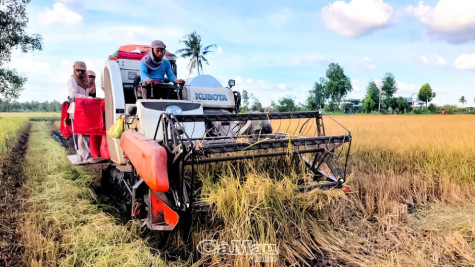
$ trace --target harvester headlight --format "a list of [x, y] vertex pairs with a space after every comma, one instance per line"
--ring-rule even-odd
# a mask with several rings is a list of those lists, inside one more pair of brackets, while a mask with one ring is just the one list
[[230, 88], [234, 86], [235, 86], [235, 80], [231, 79], [228, 81], [228, 84]]

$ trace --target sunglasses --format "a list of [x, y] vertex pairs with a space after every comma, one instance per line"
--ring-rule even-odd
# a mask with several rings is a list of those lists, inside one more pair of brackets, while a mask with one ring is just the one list
[[76, 69], [75, 71], [77, 72], [84, 73], [87, 71], [85, 70]]
[[91, 75], [87, 76], [90, 78], [95, 78], [95, 76]]
[[164, 53], [165, 51], [165, 49], [157, 49], [157, 52], [160, 53]]

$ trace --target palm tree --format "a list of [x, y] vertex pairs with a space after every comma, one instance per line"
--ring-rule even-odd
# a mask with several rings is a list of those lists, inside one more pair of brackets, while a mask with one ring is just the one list
[[466, 102], [466, 100], [464, 96], [462, 96], [459, 100], [460, 103], [464, 106], [464, 105]]
[[196, 33], [195, 31], [190, 34], [185, 35], [185, 39], [180, 41], [180, 42], [184, 43], [186, 47], [178, 50], [177, 49], [176, 53], [185, 58], [190, 57], [190, 61], [188, 66], [190, 74], [195, 67], [198, 71], [198, 75], [200, 75], [200, 69], [203, 71], [202, 62], [209, 64], [207, 59], [204, 56], [209, 53], [214, 51], [209, 50], [212, 48], [216, 48], [216, 44], [209, 45], [203, 48], [201, 44], [201, 36]]

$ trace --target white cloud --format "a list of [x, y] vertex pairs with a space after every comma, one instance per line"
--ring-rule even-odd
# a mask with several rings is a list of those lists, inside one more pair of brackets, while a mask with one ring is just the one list
[[222, 47], [220, 46], [218, 46], [216, 50], [216, 54], [221, 55], [224, 53]]
[[362, 82], [357, 80], [352, 80], [351, 82], [353, 90], [353, 92], [359, 92], [363, 91], [366, 92], [366, 85], [362, 85]]
[[[28, 74], [32, 74], [43, 73], [49, 75], [51, 71], [49, 62], [42, 62], [37, 60], [33, 60], [33, 57], [30, 55], [23, 55], [25, 56], [19, 55], [21, 56], [17, 56], [10, 62], [9, 67], [20, 69], [21, 67], [22, 72], [24, 72]], [[71, 66], [73, 65], [72, 63]]]
[[299, 55], [295, 55], [290, 57], [290, 60], [291, 64], [295, 65], [308, 64], [326, 64], [328, 61], [329, 60], [325, 58], [326, 57], [316, 54], [311, 53], [313, 54]]
[[419, 90], [421, 86], [422, 85], [409, 84], [401, 82], [398, 81], [397, 83], [396, 81], [396, 85], [398, 89], [397, 94], [403, 96], [407, 97], [411, 96], [411, 94], [417, 93]]
[[375, 63], [373, 62], [372, 58], [366, 56], [364, 57], [363, 57], [361, 61], [351, 67], [353, 67], [353, 69], [360, 71], [365, 71], [374, 70], [376, 67]]
[[425, 64], [428, 64], [429, 60], [426, 56], [422, 55], [420, 57], [419, 55], [419, 59]]
[[[293, 89], [289, 88], [287, 84], [285, 83], [272, 84], [271, 82], [264, 80], [258, 80], [256, 81], [252, 79], [248, 79], [244, 81], [244, 79], [240, 76], [236, 76], [235, 80], [236, 84], [235, 88], [238, 90], [247, 90], [248, 92], [279, 91], [288, 91]], [[268, 96], [264, 95], [263, 98], [268, 98]], [[259, 95], [255, 93], [256, 96]], [[267, 94], [269, 93], [264, 93]]]
[[38, 15], [39, 22], [46, 25], [55, 24], [62, 24], [62, 23], [70, 25], [74, 25], [82, 22], [83, 18], [81, 15], [68, 9], [63, 3], [55, 3], [52, 10], [47, 7], [45, 12]]
[[76, 31], [66, 31], [50, 30], [47, 34], [43, 34], [43, 36], [47, 36], [46, 41], [56, 43], [70, 43], [70, 45], [75, 45], [79, 47], [88, 46], [95, 43], [90, 40], [98, 40], [112, 44], [114, 48], [126, 44], [150, 44], [151, 40], [155, 40], [158, 37], [169, 47], [171, 52], [175, 52], [178, 46], [180, 40], [184, 34], [182, 30], [174, 27], [155, 27], [147, 25], [132, 26], [114, 25], [115, 26], [84, 25], [74, 30]]
[[446, 60], [442, 57], [438, 55], [435, 55], [435, 59], [436, 65], [440, 65], [441, 66], [446, 64]]
[[463, 54], [458, 57], [454, 62], [454, 67], [458, 69], [467, 70], [475, 70], [475, 53], [473, 54]]
[[393, 13], [393, 8], [382, 0], [352, 0], [348, 3], [341, 1], [335, 1], [322, 9], [322, 15], [325, 22], [328, 27], [339, 32], [345, 36], [354, 37], [360, 36], [371, 33], [379, 29], [386, 27]]
[[272, 85], [270, 82], [263, 80], [254, 81], [253, 79], [248, 79], [244, 81], [244, 79], [240, 76], [236, 76], [235, 80], [236, 80], [236, 90], [258, 91], [274, 89], [278, 88], [277, 87]]
[[266, 80], [262, 80], [246, 79], [241, 76], [235, 76], [236, 84], [233, 90], [237, 90], [242, 93], [245, 89], [250, 95], [251, 93], [265, 106], [270, 105], [271, 101], [277, 102], [277, 100], [284, 97], [301, 98], [305, 97], [308, 92], [308, 90], [300, 92], [302, 90], [297, 90], [285, 83], [279, 83], [275, 84], [271, 82]]
[[281, 90], [286, 90], [287, 89], [287, 85], [284, 83], [280, 83], [276, 86]]
[[417, 7], [409, 6], [406, 9], [407, 12], [417, 17], [426, 27], [428, 31], [428, 34], [433, 35], [452, 43], [463, 43], [471, 40], [475, 40], [475, 1], [471, 0], [439, 0], [435, 7], [424, 5], [424, 1], [420, 1]]
[[276, 93], [272, 94], [272, 100], [277, 104], [280, 99], [284, 98], [288, 98], [295, 99], [295, 97], [293, 96], [291, 96], [287, 93]]
[[443, 66], [446, 64], [446, 60], [441, 56], [436, 54], [432, 54], [430, 55], [421, 55], [419, 56], [419, 60], [424, 64], [430, 65]]
[[156, 16], [157, 8], [161, 10], [172, 10], [178, 14], [185, 17], [189, 16], [194, 10], [191, 10], [185, 6], [181, 7], [177, 1], [169, 0], [159, 0], [147, 1], [139, 6], [136, 1], [124, 0], [79, 0], [58, 0], [64, 2], [78, 2], [87, 9], [90, 10], [101, 11], [99, 12], [105, 11], [115, 15], [138, 17], [142, 18], [143, 17]]
[[20, 96], [19, 101], [51, 101], [56, 100], [60, 102], [66, 100], [67, 94], [66, 81], [72, 73], [72, 68], [73, 62], [65, 60], [51, 64], [47, 58], [38, 57], [32, 54], [16, 53], [8, 66], [9, 67], [17, 69], [22, 75], [26, 75], [28, 79]]
[[157, 39], [157, 36], [162, 36], [166, 38], [161, 38], [161, 40], [164, 41], [168, 48], [173, 44], [172, 39], [176, 42], [184, 36], [183, 31], [177, 28], [173, 27], [164, 27], [142, 26], [117, 26], [109, 28], [104, 28], [102, 34], [107, 34], [109, 38], [113, 39], [117, 39], [117, 36], [120, 36], [121, 42], [136, 42], [148, 44], [152, 40]]
[[238, 84], [242, 83], [243, 80], [241, 76], [237, 76], [235, 79], [237, 85]]
[[259, 89], [265, 90], [269, 90], [275, 87], [270, 83], [270, 82], [262, 80], [258, 80], [256, 84], [254, 85]]

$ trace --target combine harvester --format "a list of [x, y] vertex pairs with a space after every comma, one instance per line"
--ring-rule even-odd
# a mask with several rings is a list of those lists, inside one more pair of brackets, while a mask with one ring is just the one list
[[[227, 87], [223, 87], [216, 79], [206, 74], [188, 79], [183, 87], [172, 84], [156, 84], [149, 90], [150, 98], [143, 99], [142, 95], [146, 92], [140, 83], [140, 60], [151, 47], [140, 45], [129, 45], [120, 47], [117, 55], [106, 60], [102, 75], [102, 88], [105, 93], [105, 125], [108, 130], [120, 117], [124, 118], [124, 131], [118, 140], [107, 135], [107, 143], [112, 163], [107, 169], [109, 179], [108, 184], [124, 193], [118, 196], [123, 198], [133, 218], [145, 220], [147, 227], [153, 230], [164, 231], [174, 230], [179, 224], [187, 224], [192, 213], [199, 207], [200, 180], [196, 178], [197, 166], [219, 162], [282, 156], [290, 156], [298, 162], [305, 164], [307, 176], [299, 185], [298, 190], [302, 192], [317, 189], [343, 188], [346, 177], [346, 169], [351, 143], [351, 133], [343, 127], [344, 134], [329, 136], [325, 134], [322, 112], [261, 113], [239, 114], [241, 99], [240, 93], [232, 90], [235, 81], [230, 80]], [[169, 59], [176, 76], [176, 56], [167, 52], [165, 58]]]

